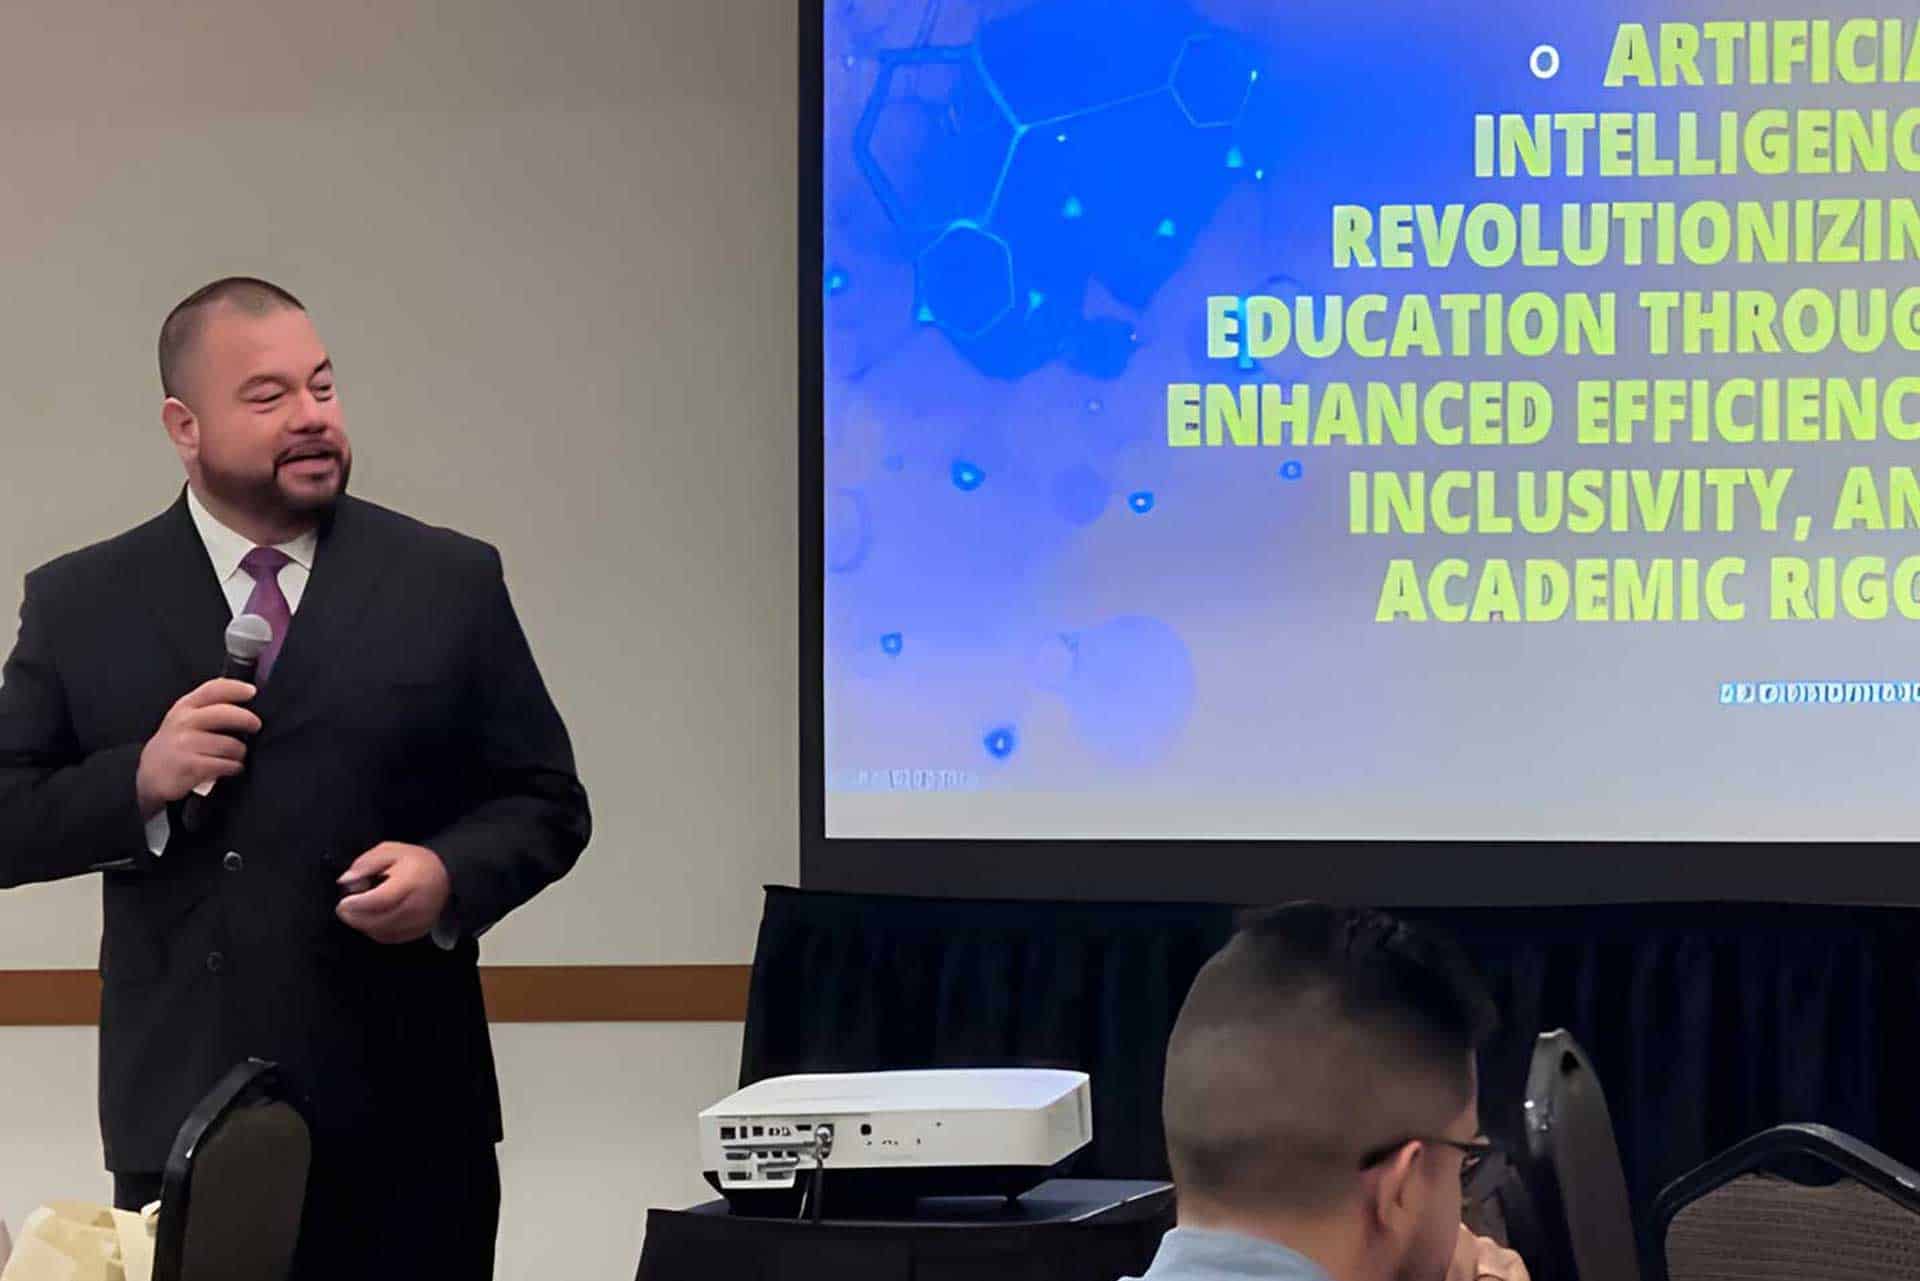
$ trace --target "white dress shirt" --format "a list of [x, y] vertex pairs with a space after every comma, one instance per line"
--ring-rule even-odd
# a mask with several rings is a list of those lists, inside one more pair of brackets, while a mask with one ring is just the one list
[[[187, 499], [189, 513], [202, 539], [233, 616], [240, 614], [255, 585], [254, 577], [241, 567], [241, 561], [256, 546], [248, 538], [218, 522], [189, 487]], [[291, 559], [277, 574], [278, 582], [292, 612], [297, 612], [312, 570], [318, 539], [317, 531], [312, 530], [276, 547]]]
[[[187, 492], [187, 505], [190, 516], [202, 540], [232, 615], [237, 617], [255, 588], [255, 578], [240, 565], [243, 559], [256, 546], [247, 537], [227, 527], [209, 512], [189, 485]], [[276, 576], [291, 613], [297, 612], [313, 567], [318, 538], [317, 531], [310, 531], [276, 547], [290, 558]], [[170, 837], [170, 821], [164, 807], [146, 825], [147, 844], [154, 855], [162, 855]]]

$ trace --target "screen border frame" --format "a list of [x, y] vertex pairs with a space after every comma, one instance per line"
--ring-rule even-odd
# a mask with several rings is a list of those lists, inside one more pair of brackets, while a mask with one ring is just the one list
[[[882, 839], [831, 837], [826, 832], [824, 756], [825, 688], [824, 230], [825, 0], [798, 0], [798, 209], [799, 814], [799, 884], [809, 890], [966, 898], [1259, 903], [1307, 897], [1390, 906], [1525, 906], [1678, 901], [1751, 901], [1920, 906], [1920, 860], [1913, 842], [1849, 843], [1630, 841], [1143, 840]], [[1097, 877], [1088, 873], [1089, 855], [1098, 851]]]

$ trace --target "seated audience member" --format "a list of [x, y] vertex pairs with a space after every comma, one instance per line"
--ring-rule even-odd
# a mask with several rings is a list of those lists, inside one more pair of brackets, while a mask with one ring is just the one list
[[1462, 1180], [1490, 1146], [1478, 1133], [1476, 1052], [1494, 1023], [1492, 1005], [1463, 955], [1451, 944], [1378, 912], [1297, 903], [1255, 915], [1200, 972], [1181, 1010], [1167, 1052], [1163, 1116], [1179, 1207], [1179, 1226], [1165, 1237], [1146, 1281], [1213, 1281], [1217, 1278], [1273, 1278], [1297, 1281], [1528, 1281], [1520, 1258], [1461, 1225]]

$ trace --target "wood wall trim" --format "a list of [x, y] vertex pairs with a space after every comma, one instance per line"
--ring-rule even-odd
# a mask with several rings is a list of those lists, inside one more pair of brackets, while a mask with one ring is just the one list
[[[750, 967], [743, 965], [654, 965], [646, 966], [484, 966], [480, 969], [490, 1020], [496, 1023], [582, 1022], [739, 1022], [745, 1017]], [[88, 970], [0, 970], [0, 1026], [95, 1026], [100, 1010], [100, 983], [96, 972]]]
[[88, 970], [0, 970], [0, 1026], [92, 1026], [97, 1024], [100, 1006], [100, 984], [97, 972]]
[[740, 1022], [745, 1016], [751, 967], [745, 965], [659, 965], [651, 966], [569, 966], [535, 967], [487, 966], [480, 968], [491, 1021], [504, 1023], [545, 1022]]

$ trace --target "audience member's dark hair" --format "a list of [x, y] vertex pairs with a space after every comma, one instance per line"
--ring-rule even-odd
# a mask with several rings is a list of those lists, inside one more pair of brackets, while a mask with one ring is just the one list
[[1302, 902], [1254, 914], [1197, 976], [1179, 1017], [1168, 1049], [1163, 1111], [1170, 1157], [1181, 1195], [1240, 1210], [1305, 1211], [1321, 1208], [1349, 1190], [1366, 1153], [1409, 1137], [1434, 1135], [1468, 1106], [1474, 1086], [1473, 1056], [1493, 1029], [1493, 1007], [1467, 960], [1450, 942], [1379, 912]]
[[169, 397], [181, 397], [183, 384], [182, 371], [202, 331], [206, 313], [215, 306], [225, 304], [236, 306], [251, 315], [260, 316], [286, 308], [304, 311], [304, 305], [290, 292], [270, 282], [253, 277], [235, 276], [215, 281], [195, 291], [171, 310], [162, 325], [158, 342], [158, 355], [163, 394]]

